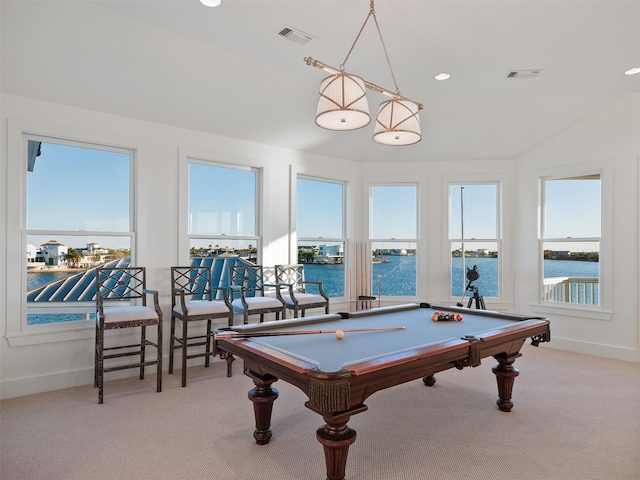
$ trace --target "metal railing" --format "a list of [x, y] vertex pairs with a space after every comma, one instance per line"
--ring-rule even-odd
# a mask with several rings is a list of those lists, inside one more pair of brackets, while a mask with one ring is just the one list
[[543, 284], [543, 301], [548, 302], [558, 302], [588, 305], [599, 305], [599, 278], [595, 277], [554, 277], [550, 278], [545, 278]]

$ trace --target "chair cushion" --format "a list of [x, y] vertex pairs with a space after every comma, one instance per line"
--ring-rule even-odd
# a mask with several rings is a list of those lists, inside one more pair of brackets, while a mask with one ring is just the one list
[[[185, 302], [188, 314], [193, 315], [218, 314], [219, 313], [229, 313], [229, 309], [224, 302], [201, 300], [194, 300]], [[181, 304], [174, 305], [173, 311], [179, 314], [183, 314]]]
[[[326, 300], [320, 295], [305, 293], [300, 293], [295, 295], [296, 300], [297, 300], [299, 305], [305, 305], [319, 303], [326, 303]], [[292, 300], [290, 295], [283, 295], [283, 299], [287, 305], [293, 305], [294, 303]]]
[[155, 309], [147, 306], [127, 306], [123, 307], [104, 307], [104, 319], [105, 323], [109, 323], [126, 322], [142, 320], [158, 320], [159, 318]]
[[[283, 306], [281, 302], [278, 299], [269, 297], [248, 297], [245, 299], [247, 303], [249, 311], [273, 308], [274, 309], [281, 309]], [[235, 299], [232, 303], [233, 307], [238, 311], [243, 311], [243, 305], [241, 299]]]

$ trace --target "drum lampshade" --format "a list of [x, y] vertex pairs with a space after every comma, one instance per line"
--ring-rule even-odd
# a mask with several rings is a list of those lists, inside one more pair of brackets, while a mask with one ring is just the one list
[[369, 124], [371, 119], [367, 100], [365, 83], [360, 77], [342, 72], [323, 79], [320, 88], [320, 96], [317, 107], [316, 124], [321, 127], [331, 130], [353, 130], [361, 128]]

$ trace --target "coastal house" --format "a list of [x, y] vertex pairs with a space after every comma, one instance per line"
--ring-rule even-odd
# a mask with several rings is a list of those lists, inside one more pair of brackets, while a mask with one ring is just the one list
[[107, 259], [109, 254], [109, 250], [101, 247], [98, 243], [88, 243], [85, 248], [81, 250], [82, 258], [79, 264], [80, 267], [88, 267], [102, 263], [104, 263]]
[[[43, 261], [43, 260], [40, 254], [40, 249], [35, 246], [36, 245], [28, 244], [26, 246], [26, 260], [29, 268], [29, 264], [33, 264], [38, 263]], [[32, 269], [36, 265], [31, 265]]]
[[40, 246], [40, 251], [37, 257], [42, 259], [41, 261], [48, 267], [57, 267], [59, 268], [66, 267], [65, 257], [68, 251], [68, 247], [54, 240], [50, 240], [50, 241]]
[[[619, 1], [559, 2], [464, 2], [382, 1], [376, 6], [391, 62], [404, 94], [420, 103], [421, 142], [400, 148], [372, 142], [377, 106], [388, 97], [369, 90], [370, 126], [345, 133], [319, 128], [315, 122], [319, 83], [328, 75], [302, 61], [311, 55], [339, 67], [368, 9], [368, 2], [305, 2], [225, 1], [220, 9], [203, 10], [197, 1], [158, 2], [0, 1], [1, 58], [0, 221], [3, 308], [0, 312], [0, 395], [5, 398], [93, 383], [93, 324], [89, 321], [43, 327], [26, 324], [25, 264], [61, 265], [64, 245], [45, 245], [51, 237], [71, 247], [85, 245], [95, 256], [114, 246], [131, 254], [132, 262], [148, 268], [148, 287], [158, 289], [168, 331], [171, 266], [188, 264], [191, 250], [206, 253], [217, 245], [251, 253], [264, 266], [297, 262], [300, 245], [318, 245], [318, 258], [342, 262], [346, 277], [356, 269], [356, 246], [415, 252], [415, 293], [383, 299], [383, 305], [425, 301], [451, 304], [451, 253], [462, 247], [453, 230], [452, 186], [490, 185], [497, 193], [491, 208], [496, 211], [488, 251], [499, 253], [499, 296], [485, 299], [488, 309], [550, 317], [553, 339], [546, 347], [640, 363], [639, 281], [640, 229], [640, 75], [624, 75], [639, 63], [640, 2]], [[540, 185], [556, 179], [599, 179], [601, 212], [588, 208], [560, 209], [576, 217], [596, 215], [600, 229], [594, 237], [599, 251], [599, 304], [569, 305], [546, 301], [541, 269], [543, 250], [575, 250], [555, 243], [560, 236], [541, 237], [544, 202]], [[61, 195], [27, 203], [27, 176], [45, 169], [43, 144], [96, 151], [118, 157], [99, 169], [83, 155], [55, 186]], [[379, 42], [361, 38], [346, 67], [375, 84], [386, 84], [390, 72]], [[198, 167], [235, 174], [231, 192], [223, 196], [195, 173]], [[413, 193], [404, 208], [389, 212], [375, 199], [379, 188], [404, 189]], [[298, 203], [302, 180], [340, 190], [330, 198], [317, 195], [307, 204]], [[314, 37], [304, 46], [278, 34], [284, 24], [293, 24]], [[346, 280], [344, 295], [331, 300], [331, 311], [350, 308], [351, 285]], [[467, 215], [464, 251], [487, 247], [473, 244], [472, 217]], [[189, 202], [191, 187], [211, 196], [200, 206]], [[63, 213], [56, 208], [66, 192], [76, 193]], [[199, 207], [201, 216], [211, 222], [195, 222], [190, 210]], [[222, 229], [213, 233], [195, 229], [205, 223]], [[435, 74], [451, 72], [449, 81], [434, 80]], [[399, 231], [381, 230], [378, 214], [385, 214], [383, 224]]]
[[321, 244], [318, 248], [318, 252], [313, 261], [314, 263], [327, 264], [335, 264], [343, 262], [343, 257], [344, 253], [342, 244], [338, 245], [331, 245]]

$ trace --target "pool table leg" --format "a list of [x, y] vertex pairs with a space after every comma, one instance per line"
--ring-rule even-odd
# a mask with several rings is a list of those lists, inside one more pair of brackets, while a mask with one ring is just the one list
[[272, 413], [273, 403], [279, 394], [277, 389], [271, 387], [272, 383], [278, 380], [277, 378], [269, 375], [263, 377], [247, 372], [247, 375], [251, 377], [256, 387], [248, 391], [248, 397], [254, 403], [255, 427], [253, 436], [257, 444], [262, 445], [268, 444], [272, 436], [272, 432], [270, 425]]
[[431, 386], [435, 385], [436, 381], [435, 375], [431, 374], [433, 375], [429, 375], [422, 378], [423, 382], [426, 386]]
[[326, 424], [318, 429], [316, 433], [317, 440], [323, 445], [325, 457], [327, 473], [327, 480], [343, 480], [345, 476], [347, 457], [350, 445], [354, 443], [356, 438], [356, 431], [347, 425], [350, 415], [333, 416], [328, 414], [323, 414], [323, 418]]
[[502, 353], [493, 356], [498, 361], [498, 365], [494, 366], [492, 370], [495, 375], [497, 380], [499, 397], [496, 402], [500, 410], [506, 412], [510, 412], [513, 406], [513, 402], [511, 400], [513, 387], [515, 379], [519, 374], [519, 370], [512, 366], [515, 360], [523, 354], [520, 353], [509, 355]]

